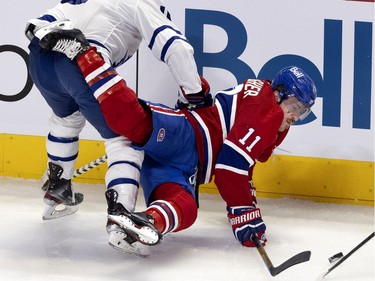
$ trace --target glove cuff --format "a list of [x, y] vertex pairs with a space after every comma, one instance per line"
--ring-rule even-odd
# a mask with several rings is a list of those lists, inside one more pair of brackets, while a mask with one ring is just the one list
[[206, 79], [204, 77], [200, 76], [201, 84], [201, 91], [200, 91], [196, 93], [186, 93], [182, 87], [180, 87], [180, 92], [179, 96], [181, 96], [185, 99], [181, 99], [181, 100], [184, 104], [186, 102], [190, 104], [199, 104], [207, 100], [208, 95], [210, 95], [210, 86]]
[[236, 215], [240, 215], [250, 210], [254, 209], [254, 206], [232, 206], [234, 207], [227, 206], [226, 209], [229, 214]]

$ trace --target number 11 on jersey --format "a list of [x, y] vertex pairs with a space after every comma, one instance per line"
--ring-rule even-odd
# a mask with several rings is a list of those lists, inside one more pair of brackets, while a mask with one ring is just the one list
[[[243, 145], [247, 145], [246, 144], [247, 141], [250, 137], [255, 131], [253, 128], [249, 128], [249, 130], [247, 134], [242, 138], [238, 141]], [[260, 136], [255, 136], [255, 139], [249, 144], [251, 145], [246, 146], [246, 150], [250, 152], [251, 150], [255, 145], [261, 138]]]

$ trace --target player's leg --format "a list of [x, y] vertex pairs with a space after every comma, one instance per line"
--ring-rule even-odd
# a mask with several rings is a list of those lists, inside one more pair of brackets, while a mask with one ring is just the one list
[[[58, 77], [54, 71], [56, 55], [63, 59], [63, 56], [44, 50], [40, 48], [35, 38], [30, 45], [29, 68], [31, 76], [35, 84], [46, 101], [53, 111], [50, 121], [50, 130], [46, 142], [46, 148], [48, 156], [47, 170], [49, 171], [47, 180], [43, 187], [46, 191], [44, 200], [47, 205], [42, 219], [53, 219], [72, 214], [78, 210], [78, 204], [82, 202], [83, 198], [83, 194], [73, 192], [71, 182], [78, 153], [78, 144], [79, 134], [84, 126], [85, 120], [78, 110], [78, 106], [71, 97], [67, 94], [59, 81]], [[56, 210], [57, 204], [63, 204], [66, 208]]]
[[[126, 213], [133, 218], [128, 227], [132, 227], [133, 221], [142, 223], [144, 219], [132, 213], [135, 208], [135, 204], [138, 190], [141, 165], [143, 158], [143, 152], [133, 149], [130, 140], [135, 143], [142, 144], [147, 141], [152, 131], [152, 121], [151, 112], [142, 106], [138, 101], [134, 92], [126, 86], [125, 81], [120, 78], [115, 70], [105, 63], [101, 57], [97, 55], [95, 51], [91, 49], [91, 52], [86, 52], [78, 61], [79, 66], [94, 95], [90, 97], [95, 98], [100, 102], [100, 107], [109, 126], [118, 133], [130, 138], [120, 137], [114, 138], [106, 141], [106, 151], [108, 158], [109, 169], [106, 175], [107, 190], [106, 195], [108, 206], [108, 217], [117, 216]], [[135, 234], [127, 233], [115, 224], [109, 219], [107, 225], [107, 231], [109, 234], [109, 244], [117, 248], [119, 244], [125, 243], [125, 247], [132, 245], [135, 240], [140, 241], [145, 244], [156, 244], [159, 239], [159, 234], [156, 229], [145, 225], [146, 229], [142, 227], [139, 229], [151, 232], [146, 234], [141, 233], [135, 238]], [[144, 252], [139, 251], [140, 247], [132, 248], [126, 252], [133, 252], [140, 255], [144, 255]], [[81, 101], [81, 104], [91, 101], [87, 98]], [[86, 118], [90, 121], [90, 115]]]
[[[95, 113], [98, 110], [93, 108], [93, 99], [97, 99], [101, 105], [102, 111], [110, 128], [118, 134], [126, 137], [137, 144], [141, 145], [147, 141], [152, 131], [152, 122], [150, 112], [143, 107], [139, 102], [133, 91], [127, 87], [125, 82], [109, 64], [105, 62], [101, 56], [96, 52], [96, 48], [91, 47], [81, 32], [65, 25], [61, 27], [53, 25], [41, 30], [41, 35], [35, 35], [41, 39], [40, 45], [49, 50], [55, 50], [59, 44], [70, 45], [79, 44], [81, 50], [78, 55], [71, 59], [77, 62], [79, 69], [78, 71], [82, 73], [93, 95], [90, 98], [87, 93], [77, 88], [71, 78], [65, 85], [69, 92], [74, 98], [87, 120], [97, 128], [103, 137], [105, 137], [97, 127], [100, 126], [101, 120], [95, 122], [96, 114], [91, 114], [91, 111]], [[69, 58], [70, 52], [65, 50], [57, 50]], [[65, 65], [76, 64], [73, 61], [65, 60]], [[74, 75], [74, 77], [79, 79], [79, 75]], [[83, 111], [88, 108], [87, 112]], [[75, 83], [80, 83], [80, 80]]]
[[[106, 174], [107, 191], [105, 193], [108, 207], [107, 210], [108, 217], [112, 215], [118, 216], [122, 213], [134, 212], [138, 193], [139, 185], [140, 171], [141, 167], [138, 163], [142, 163], [143, 159], [143, 152], [134, 150], [131, 146], [130, 141], [124, 137], [119, 137], [106, 141], [106, 152], [110, 157], [107, 159], [111, 159], [108, 163], [109, 168]], [[126, 234], [119, 226], [115, 224], [109, 219], [107, 219], [106, 229], [109, 235], [108, 240], [109, 245], [116, 248], [118, 244], [131, 244], [131, 237], [126, 235]], [[135, 249], [131, 248], [131, 250], [139, 255], [146, 255], [146, 252], [141, 251], [142, 246]], [[128, 239], [129, 243], [125, 243], [124, 239]]]
[[[128, 213], [118, 204], [113, 203], [118, 211], [109, 216], [109, 222], [124, 231], [114, 234], [109, 242], [114, 248], [130, 253], [146, 256], [149, 250], [142, 245], [155, 245], [160, 241], [163, 234], [182, 230], [192, 225], [197, 215], [197, 206], [193, 195], [196, 175], [197, 155], [194, 141], [190, 141], [193, 133], [190, 125], [184, 126], [183, 118], [170, 116], [166, 119], [164, 114], [153, 114], [153, 135], [144, 147], [146, 155], [141, 172], [141, 182], [145, 199], [149, 207], [145, 212]], [[187, 140], [180, 142], [180, 136], [174, 143], [164, 138], [156, 138], [162, 127], [167, 133], [181, 131]], [[159, 147], [163, 141], [167, 142]]]
[[[134, 184], [128, 191], [129, 182], [139, 182], [139, 172], [135, 171], [134, 167], [140, 168], [143, 156], [141, 152], [133, 151], [129, 141], [120, 138], [117, 134], [110, 130], [105, 122], [103, 115], [101, 114], [99, 105], [94, 97], [90, 88], [85, 81], [80, 71], [75, 63], [69, 60], [62, 54], [52, 52], [41, 49], [32, 59], [37, 62], [39, 67], [33, 67], [36, 73], [36, 77], [41, 79], [42, 83], [35, 82], [39, 84], [41, 90], [46, 93], [46, 100], [50, 105], [59, 104], [55, 107], [59, 110], [59, 115], [66, 114], [65, 109], [74, 104], [85, 117], [98, 131], [106, 140], [106, 149], [108, 159], [109, 167], [106, 179], [107, 188], [115, 188], [121, 194], [120, 199], [126, 198], [130, 194], [129, 198], [135, 199], [138, 183], [134, 189]], [[51, 69], [43, 68], [45, 64], [38, 62], [48, 60], [49, 57], [56, 68]], [[42, 80], [44, 76], [39, 74], [43, 72], [50, 73], [58, 73], [53, 79]], [[56, 87], [47, 92], [46, 87]], [[124, 205], [132, 205], [134, 209], [135, 201], [131, 204]], [[39, 49], [38, 44], [32, 48]], [[69, 77], [66, 77], [66, 73], [69, 73]], [[60, 89], [54, 89], [59, 85]], [[132, 156], [139, 153], [139, 156]], [[131, 154], [126, 152], [131, 150]]]
[[[58, 117], [53, 113], [50, 119], [50, 132], [47, 137], [46, 144], [48, 159], [48, 178], [44, 186], [46, 192], [44, 196], [44, 201], [47, 205], [42, 219], [54, 219], [75, 213], [78, 209], [78, 204], [83, 201], [83, 195], [80, 193], [74, 193], [71, 182], [74, 173], [76, 160], [78, 155], [79, 135], [85, 123], [83, 116], [78, 111], [64, 118]], [[57, 210], [56, 208], [58, 204], [64, 204], [65, 208]]]
[[[143, 159], [143, 152], [134, 150], [129, 139], [119, 135], [111, 130], [108, 126], [100, 109], [100, 105], [93, 95], [94, 88], [102, 86], [107, 81], [105, 75], [100, 75], [94, 80], [97, 82], [90, 86], [85, 82], [84, 77], [75, 63], [69, 60], [65, 59], [63, 66], [69, 68], [71, 64], [75, 67], [69, 72], [76, 72], [70, 79], [67, 79], [62, 82], [65, 88], [69, 89], [69, 93], [80, 107], [80, 111], [88, 122], [92, 124], [105, 140], [105, 146], [107, 158], [108, 170], [106, 174], [105, 179], [107, 190], [112, 189], [116, 190], [118, 194], [118, 199], [122, 202], [124, 206], [130, 210], [134, 210], [139, 186], [140, 171]], [[111, 92], [111, 87], [106, 90]], [[60, 71], [65, 70], [62, 66]]]
[[114, 188], [106, 191], [106, 195], [108, 206], [108, 211], [107, 230], [109, 233], [109, 245], [118, 250], [131, 254], [135, 254], [141, 256], [145, 256], [149, 255], [149, 251], [148, 246], [158, 245], [162, 238], [162, 235], [154, 225], [152, 217], [145, 213], [129, 212], [122, 203], [118, 201], [118, 194]]
[[[104, 114], [109, 125], [116, 132], [126, 136], [138, 145], [142, 145], [147, 142], [152, 131], [152, 126], [151, 114], [140, 105], [134, 94], [112, 68], [107, 64], [97, 55], [93, 49], [90, 49], [76, 60], [87, 82], [93, 91], [95, 97], [101, 105], [101, 109]], [[151, 245], [156, 244], [160, 239], [158, 231], [153, 228], [151, 223], [147, 223], [149, 216], [145, 213], [140, 214], [134, 213], [130, 213], [123, 207], [121, 203], [117, 202], [118, 194], [116, 190], [107, 190], [107, 197], [109, 207], [114, 205], [113, 211], [115, 214], [108, 216], [128, 235], [125, 237], [136, 237], [136, 241]], [[195, 150], [195, 141], [189, 143]], [[166, 232], [180, 228], [178, 225], [177, 228], [170, 229], [166, 229]], [[190, 166], [195, 166], [196, 158]], [[147, 232], [153, 235], [147, 236]], [[187, 154], [191, 155], [190, 149]], [[182, 180], [186, 181], [185, 175]], [[135, 122], [129, 122], [130, 119]], [[187, 148], [183, 147], [184, 151]], [[134, 228], [135, 225], [139, 226]], [[140, 231], [135, 230], [140, 229]]]
[[[80, 70], [77, 66], [75, 62], [65, 59], [60, 71], [64, 71], [64, 66], [69, 69], [72, 64], [75, 68], [70, 70], [72, 74], [70, 79], [64, 80], [62, 83], [79, 106], [81, 112], [88, 122], [92, 124], [106, 141], [105, 143], [106, 149], [108, 169], [105, 178], [107, 190], [112, 189], [116, 190], [118, 195], [118, 199], [128, 210], [133, 211], [135, 206], [139, 184], [140, 172], [143, 159], [143, 152], [132, 149], [131, 141], [123, 136], [118, 135], [109, 128], [101, 111], [101, 106], [98, 102], [93, 94], [95, 92], [105, 94], [109, 92], [114, 93], [107, 98], [110, 100], [116, 95], [115, 90], [119, 91], [119, 95], [128, 88], [126, 86], [120, 87], [115, 83], [104, 73], [98, 72], [95, 65], [90, 64], [92, 71], [99, 75], [93, 77], [95, 82], [89, 85], [85, 81]], [[138, 115], [131, 111], [134, 109], [133, 103], [124, 111], [127, 115], [122, 118], [125, 126], [129, 123], [137, 123], [129, 118], [136, 118]], [[91, 61], [91, 56], [86, 56], [87, 60]], [[127, 106], [122, 101], [117, 101], [122, 105]], [[110, 83], [111, 87], [106, 87], [106, 83]], [[140, 129], [135, 128], [134, 132], [137, 133]], [[135, 97], [134, 93], [130, 94]]]
[[177, 112], [171, 111], [166, 114], [161, 110], [154, 109], [153, 116], [153, 132], [149, 140], [142, 148], [146, 155], [141, 175], [141, 182], [148, 207], [146, 213], [152, 216], [155, 221], [155, 225], [163, 235], [172, 232], [176, 232], [187, 228], [192, 225], [196, 218], [197, 212], [197, 205], [193, 194], [196, 183], [196, 178], [198, 159], [196, 148], [195, 135], [193, 128], [187, 120]]
[[197, 205], [193, 195], [178, 184], [170, 182], [171, 183], [162, 184], [155, 189], [151, 197], [151, 202], [145, 212], [147, 214], [151, 215], [154, 221], [155, 227], [164, 235], [170, 232], [177, 232], [185, 229], [191, 226], [195, 221], [197, 217]]
[[[133, 213], [137, 196], [141, 165], [144, 153], [133, 149], [129, 140], [124, 137], [118, 137], [106, 141], [106, 150], [109, 168], [106, 177], [107, 188], [106, 195], [108, 206], [107, 232], [109, 233], [109, 244], [114, 247], [130, 253], [141, 255], [147, 255], [147, 251], [143, 249], [142, 245], [153, 245], [159, 242], [161, 235], [155, 227], [149, 222], [146, 214]], [[118, 133], [128, 137], [134, 142], [141, 144], [147, 141], [152, 131], [152, 121], [151, 112], [142, 106], [131, 89], [126, 86], [125, 81], [121, 79], [115, 71], [98, 56], [94, 50], [89, 50], [78, 60], [78, 64], [90, 88], [94, 94], [89, 98], [75, 98], [80, 100], [80, 105], [86, 104], [95, 98], [100, 102], [100, 108], [104, 115], [109, 126]], [[126, 225], [126, 229], [113, 222], [112, 218], [121, 218], [122, 226]], [[88, 121], [92, 120], [90, 112], [83, 112]], [[80, 92], [74, 96], [80, 96]]]
[[100, 105], [100, 108], [109, 127], [118, 134], [126, 137], [136, 144], [141, 145], [147, 142], [152, 132], [152, 118], [150, 109], [140, 103], [134, 91], [127, 86], [125, 82], [118, 73], [97, 54], [94, 48], [91, 48], [77, 59], [77, 63], [93, 93], [93, 98], [96, 98]]
[[185, 189], [179, 184], [170, 182], [159, 185], [154, 191], [150, 199], [151, 203], [145, 211], [141, 212], [128, 212], [121, 203], [117, 202], [117, 195], [115, 191], [107, 191], [107, 197], [110, 213], [108, 220], [107, 228], [111, 228], [109, 243], [113, 248], [132, 254], [146, 257], [149, 253], [147, 246], [157, 245], [161, 242], [163, 235], [172, 232], [178, 232], [191, 226], [195, 221], [197, 217], [197, 205], [193, 195]]

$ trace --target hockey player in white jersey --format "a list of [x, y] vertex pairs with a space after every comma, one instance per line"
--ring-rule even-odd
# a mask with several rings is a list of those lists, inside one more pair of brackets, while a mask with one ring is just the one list
[[[56, 27], [65, 28], [73, 26], [83, 31], [90, 43], [95, 46], [105, 61], [113, 67], [117, 67], [125, 63], [137, 50], [143, 39], [157, 59], [166, 63], [180, 88], [183, 105], [201, 106], [210, 96], [207, 91], [208, 87], [202, 88], [201, 78], [198, 74], [193, 55], [193, 49], [185, 37], [170, 19], [168, 11], [160, 0], [64, 0], [38, 17], [28, 21], [25, 32], [30, 41], [29, 71], [34, 82], [53, 112], [50, 121], [50, 130], [46, 142], [49, 177], [46, 183], [48, 187], [43, 200], [47, 205], [42, 219], [53, 219], [72, 214], [78, 210], [78, 204], [83, 201], [83, 194], [73, 192], [71, 182], [78, 154], [79, 135], [85, 124], [86, 120], [92, 124], [106, 141], [106, 154], [108, 158], [108, 170], [105, 178], [107, 190], [106, 195], [110, 202], [111, 192], [116, 192], [116, 200], [133, 212], [139, 184], [140, 171], [144, 155], [142, 151], [137, 151], [132, 148], [128, 139], [112, 131], [107, 125], [100, 111], [100, 107], [94, 96], [86, 94], [92, 92], [76, 64], [62, 54], [42, 49], [39, 45], [39, 38]], [[62, 42], [60, 48], [70, 48], [74, 53], [74, 45], [68, 46], [69, 42]], [[107, 229], [110, 235], [116, 233], [116, 226], [108, 225]], [[116, 215], [116, 210], [108, 208], [109, 214]], [[61, 210], [56, 208], [59, 203], [66, 207]], [[111, 78], [110, 73], [107, 79]]]

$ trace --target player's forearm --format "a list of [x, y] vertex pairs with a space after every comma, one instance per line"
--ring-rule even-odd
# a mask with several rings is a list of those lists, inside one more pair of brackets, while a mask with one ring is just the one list
[[200, 77], [198, 75], [196, 63], [194, 59], [192, 47], [183, 41], [179, 40], [180, 41], [175, 43], [170, 47], [168, 56], [166, 58], [166, 62], [169, 67], [172, 74], [177, 84], [182, 87], [186, 94], [198, 93], [202, 90]]
[[247, 175], [241, 175], [226, 169], [221, 168], [219, 165], [215, 170], [215, 183], [218, 189], [221, 196], [228, 206], [253, 206], [253, 199], [251, 190]]

